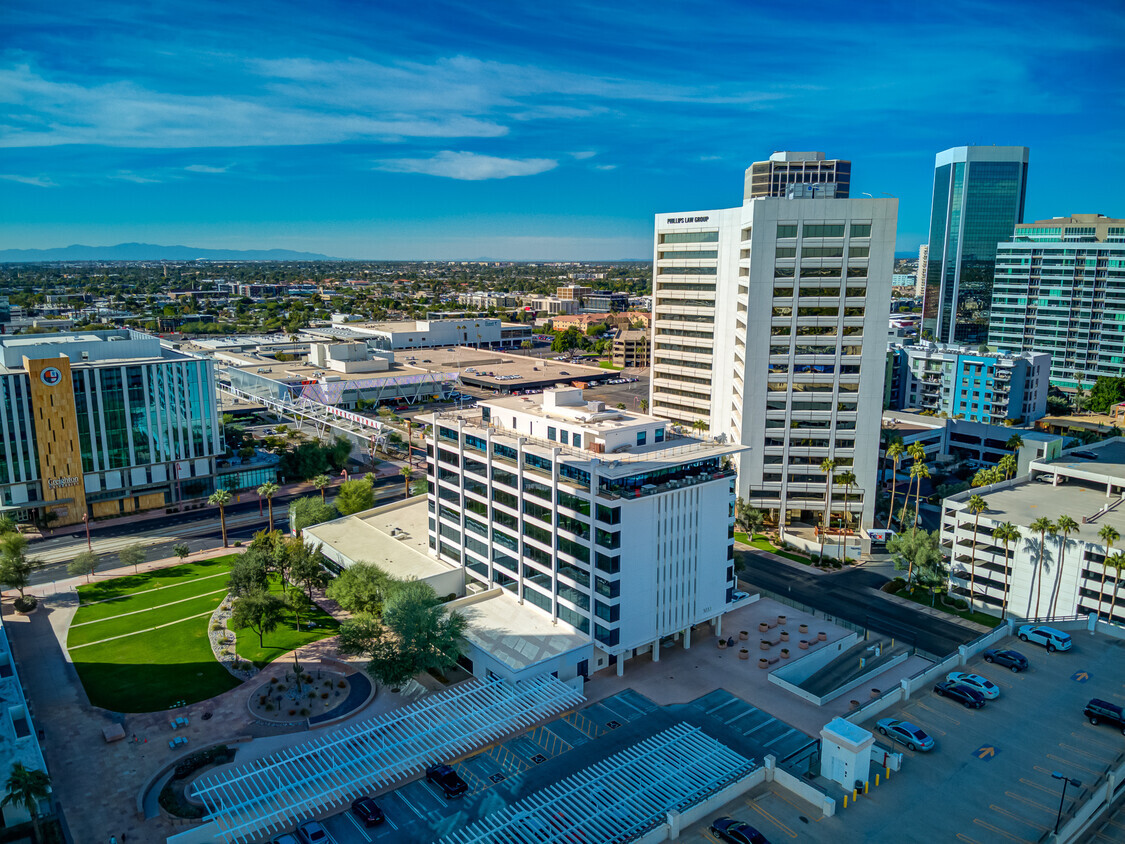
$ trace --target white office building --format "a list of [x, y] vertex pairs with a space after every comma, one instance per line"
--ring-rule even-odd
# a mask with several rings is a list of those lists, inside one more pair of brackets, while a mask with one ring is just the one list
[[[1119, 506], [1125, 496], [1125, 440], [1114, 438], [1092, 446], [1079, 447], [1052, 458], [1031, 462], [1029, 475], [949, 497], [943, 503], [941, 538], [944, 553], [950, 557], [950, 589], [967, 598], [972, 594], [975, 607], [998, 615], [1006, 604], [1007, 614], [1021, 619], [1095, 614], [1125, 623], [1125, 595], [1120, 590], [1124, 573], [1104, 564], [1111, 550], [1098, 534], [1107, 525], [1125, 537], [1125, 510]], [[1020, 538], [1006, 544], [994, 535], [997, 527], [1007, 522], [1016, 525]], [[979, 494], [987, 506], [978, 517], [968, 510], [968, 499]], [[1070, 517], [1078, 527], [1067, 535], [1057, 530], [1057, 523], [1063, 515]], [[1049, 520], [1052, 527], [1041, 534], [1031, 526], [1041, 516]]]
[[833, 522], [838, 525], [845, 508], [867, 528], [873, 523], [879, 427], [860, 420], [878, 420], [882, 407], [897, 208], [897, 199], [749, 198], [737, 208], [659, 214], [655, 222], [651, 412], [689, 427], [701, 421], [709, 432], [750, 447], [739, 459], [738, 493], [783, 525], [819, 525], [826, 502], [826, 476], [820, 467], [827, 457], [835, 461], [837, 475], [853, 471], [857, 484], [847, 489], [834, 482], [832, 493]]
[[502, 587], [529, 610], [592, 639], [594, 664], [579, 666], [583, 676], [615, 663], [621, 673], [624, 660], [643, 650], [658, 659], [661, 639], [677, 637], [690, 647], [691, 626], [709, 621], [717, 627], [734, 594], [733, 531], [735, 469], [732, 460], [742, 447], [673, 434], [665, 420], [585, 401], [579, 388], [563, 388], [532, 396], [494, 399], [462, 411], [433, 414], [429, 444], [429, 553], [460, 567], [477, 589]]

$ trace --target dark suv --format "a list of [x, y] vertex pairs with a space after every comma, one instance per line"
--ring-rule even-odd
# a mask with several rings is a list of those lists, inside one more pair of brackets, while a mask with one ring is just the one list
[[443, 764], [436, 764], [427, 768], [425, 776], [427, 780], [440, 788], [446, 798], [458, 798], [464, 796], [468, 789], [467, 784], [451, 766]]
[[983, 652], [983, 658], [986, 663], [993, 663], [1010, 668], [1010, 670], [1016, 673], [1027, 669], [1029, 665], [1027, 658], [1017, 651], [1009, 649], [989, 649]]
[[1114, 725], [1125, 733], [1125, 713], [1122, 706], [1099, 699], [1091, 699], [1083, 710], [1084, 715], [1090, 720], [1091, 724], [1097, 725], [1102, 722], [1110, 723]]

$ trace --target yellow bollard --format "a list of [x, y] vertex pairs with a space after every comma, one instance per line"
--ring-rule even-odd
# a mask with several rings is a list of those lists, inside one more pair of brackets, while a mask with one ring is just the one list
[[886, 774], [885, 778], [889, 781], [890, 777], [890, 770], [888, 765], [885, 769], [885, 774]]
[[865, 781], [864, 783], [864, 787], [863, 792], [865, 795], [869, 793], [869, 781]]
[[852, 798], [854, 803], [858, 796], [858, 789], [853, 789]]
[[878, 787], [880, 782], [880, 776], [877, 772], [875, 782], [875, 786]]
[[843, 800], [843, 808], [847, 809], [848, 801], [848, 797], [845, 793]]

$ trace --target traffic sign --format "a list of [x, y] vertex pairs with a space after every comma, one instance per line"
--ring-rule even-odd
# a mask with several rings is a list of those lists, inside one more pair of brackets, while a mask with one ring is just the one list
[[1090, 676], [1088, 672], [1082, 671], [1078, 671], [1071, 675], [1071, 679], [1077, 682], [1081, 683], [1085, 683], [1089, 680]]
[[991, 745], [985, 745], [972, 752], [979, 759], [987, 761], [993, 758], [999, 750], [996, 747]]

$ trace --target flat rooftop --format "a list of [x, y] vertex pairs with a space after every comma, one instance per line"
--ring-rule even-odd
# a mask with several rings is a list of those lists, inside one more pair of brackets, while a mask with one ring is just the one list
[[321, 368], [302, 361], [281, 362], [231, 353], [224, 353], [223, 360], [235, 369], [279, 381], [294, 381], [317, 380], [326, 377], [334, 381], [365, 381], [373, 379], [412, 375], [424, 375], [426, 371], [407, 365], [392, 362], [389, 369], [378, 371], [354, 372], [350, 373]]
[[503, 589], [489, 590], [484, 597], [463, 605], [454, 604], [453, 608], [467, 619], [468, 629], [465, 638], [516, 672], [553, 657], [589, 645], [591, 639], [564, 622], [553, 623], [549, 614], [528, 603], [521, 605], [513, 594]]
[[457, 371], [464, 383], [508, 392], [530, 388], [539, 388], [577, 381], [592, 382], [618, 377], [618, 372], [597, 367], [520, 355], [506, 354], [467, 347], [436, 349], [404, 350], [395, 352], [395, 360], [421, 368], [436, 371]]
[[[1081, 522], [1083, 517], [1093, 515], [1113, 499], [1107, 499], [1104, 490], [1091, 489], [1072, 482], [1053, 487], [1048, 484], [1031, 481], [998, 491], [982, 493], [988, 508], [981, 514], [996, 523], [1011, 522], [1026, 527], [1041, 516], [1055, 519], [1062, 512]], [[1094, 531], [1087, 527], [1082, 533], [1089, 531], [1088, 541], [1096, 541], [1093, 535], [1104, 525], [1109, 524], [1125, 536], [1125, 509], [1118, 508], [1098, 517]], [[964, 503], [975, 491], [969, 491], [953, 498]]]
[[[1056, 471], [1065, 475], [1081, 473], [1083, 477], [1120, 480], [1125, 481], [1125, 441], [1120, 438], [1113, 438], [1094, 445], [1082, 447], [1061, 455], [1057, 459], [1050, 461], [1037, 461], [1031, 466], [1032, 470]], [[1090, 457], [1081, 456], [1086, 454], [1094, 456]]]
[[[369, 562], [376, 565], [390, 576], [400, 579], [423, 579], [448, 572], [454, 567], [441, 562], [428, 554], [428, 511], [425, 497], [418, 497], [405, 502], [400, 502], [304, 529], [314, 540], [332, 548], [348, 560]], [[400, 531], [392, 536], [393, 529]]]

